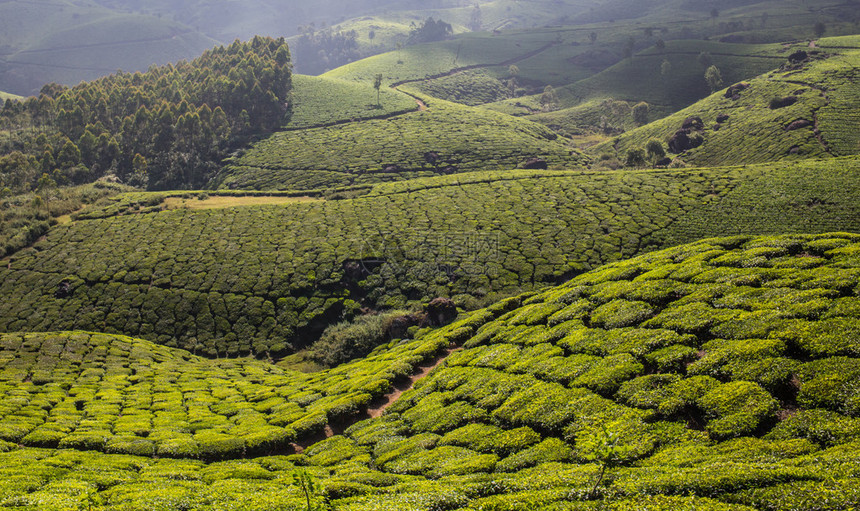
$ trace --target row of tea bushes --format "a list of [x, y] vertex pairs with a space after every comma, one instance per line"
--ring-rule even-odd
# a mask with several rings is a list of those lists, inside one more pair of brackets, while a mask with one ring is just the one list
[[395, 341], [374, 351], [368, 357], [320, 372], [308, 374], [283, 370], [269, 363], [250, 359], [209, 360], [139, 339], [83, 332], [0, 334], [0, 389], [5, 397], [0, 406], [0, 440], [36, 447], [63, 448], [174, 458], [226, 459], [292, 451], [292, 443], [322, 432], [327, 425], [360, 416], [372, 401], [388, 392], [395, 381], [411, 374], [415, 367], [494, 316], [485, 314], [463, 319], [445, 328], [428, 332], [415, 340]]
[[[860, 223], [858, 160], [851, 159], [689, 171], [588, 172], [540, 171], [482, 172], [377, 185], [366, 195], [352, 199], [206, 210], [181, 210], [100, 218], [57, 227], [32, 250], [21, 252], [0, 269], [0, 292], [11, 299], [0, 302], [0, 331], [85, 329], [140, 337], [210, 356], [282, 353], [311, 342], [324, 327], [365, 307], [377, 309], [400, 308], [440, 296], [453, 297], [460, 307], [475, 308], [503, 296], [556, 283], [577, 273], [648, 250], [694, 240], [710, 232], [715, 234], [841, 231], [855, 231]], [[648, 313], [634, 304], [624, 314]], [[606, 310], [607, 319], [622, 312]], [[91, 211], [89, 217], [110, 215]]]
[[427, 100], [429, 109], [394, 117], [311, 129], [293, 130], [278, 133], [256, 144], [245, 154], [229, 163], [210, 184], [215, 188], [288, 189], [294, 190], [339, 187], [457, 173], [515, 168], [534, 158], [541, 158], [545, 164], [558, 168], [582, 167], [588, 160], [580, 153], [573, 150], [553, 132], [541, 125], [505, 115], [435, 99]]
[[[373, 466], [390, 473], [418, 475], [443, 481], [468, 474], [521, 474], [547, 463], [574, 464], [582, 479], [569, 480], [566, 494], [541, 494], [533, 503], [569, 499], [579, 484], [581, 498], [601, 463], [615, 472], [595, 490], [606, 497], [666, 494], [717, 498], [755, 507], [774, 497], [769, 509], [825, 509], [801, 493], [825, 490], [835, 510], [857, 501], [857, 491], [831, 497], [838, 488], [849, 486], [858, 473], [847, 466], [828, 480], [814, 468], [824, 458], [857, 457], [860, 438], [860, 393], [854, 383], [860, 374], [860, 258], [860, 236], [840, 233], [813, 236], [737, 237], [717, 238], [653, 253], [584, 274], [557, 288], [507, 301], [497, 307], [509, 311], [483, 325], [447, 361], [400, 398], [383, 417], [355, 424], [344, 434], [371, 456]], [[499, 503], [523, 497], [489, 497]], [[331, 445], [344, 444], [336, 436]]]

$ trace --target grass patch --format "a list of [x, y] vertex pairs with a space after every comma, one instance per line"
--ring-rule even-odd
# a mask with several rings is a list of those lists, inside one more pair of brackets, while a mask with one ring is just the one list
[[211, 196], [207, 198], [200, 197], [196, 198], [170, 197], [164, 200], [164, 208], [168, 210], [181, 209], [216, 209], [234, 207], [299, 203], [320, 201], [324, 199], [316, 197], [253, 196]]

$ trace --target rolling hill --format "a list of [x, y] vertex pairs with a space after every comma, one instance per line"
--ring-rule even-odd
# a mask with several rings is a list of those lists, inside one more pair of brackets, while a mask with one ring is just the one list
[[[860, 91], [856, 85], [860, 63], [860, 40], [856, 37], [822, 39], [816, 47], [794, 52], [780, 69], [720, 90], [709, 97], [677, 113], [622, 135], [596, 148], [597, 151], [616, 151], [620, 154], [637, 147], [643, 147], [650, 138], [668, 142], [672, 138], [676, 138], [674, 153], [690, 164], [704, 166], [732, 163], [752, 163], [785, 159], [797, 159], [855, 154], [860, 148], [856, 125], [856, 106], [860, 100]], [[686, 130], [684, 136], [695, 141], [684, 144], [677, 134], [682, 129], [686, 119], [698, 119], [694, 128]]]
[[7, 99], [11, 99], [15, 101], [18, 101], [23, 99], [23, 97], [18, 95], [8, 93], [0, 91], [0, 100], [4, 101], [4, 103]]
[[216, 45], [216, 41], [203, 35], [184, 25], [157, 17], [110, 10], [91, 2], [85, 3], [60, 0], [56, 2], [32, 2], [15, 0], [0, 3], [0, 77], [0, 89], [23, 95], [35, 95], [45, 83], [54, 82], [71, 85], [112, 73], [119, 69], [127, 71], [142, 71], [154, 64], [164, 64], [198, 56], [204, 51]]
[[417, 110], [418, 106], [414, 98], [398, 91], [385, 88], [380, 88], [379, 101], [377, 105], [377, 92], [370, 83], [359, 83], [302, 75], [293, 75], [292, 106], [289, 122], [284, 127], [289, 130], [328, 126], [361, 120], [393, 116]]
[[[734, 44], [706, 41], [679, 40], [666, 42], [663, 50], [651, 47], [594, 75], [556, 89], [560, 109], [575, 107], [586, 101], [609, 99], [629, 101], [645, 101], [655, 109], [654, 116], [659, 119], [661, 113], [667, 114], [689, 105], [708, 95], [709, 91], [704, 77], [705, 67], [700, 62], [700, 53], [706, 53], [711, 63], [720, 69], [726, 82], [731, 82], [753, 77], [778, 67], [794, 49], [780, 44]], [[514, 114], [526, 114], [542, 110], [539, 103], [540, 95], [511, 99], [488, 107]], [[662, 64], [669, 61], [669, 72], [663, 74]]]
[[421, 110], [386, 118], [344, 123], [317, 128], [282, 131], [256, 144], [241, 156], [230, 161], [208, 185], [212, 188], [250, 189], [287, 189], [291, 190], [333, 188], [445, 174], [513, 168], [537, 158], [554, 168], [583, 166], [587, 161], [580, 152], [573, 150], [553, 132], [538, 124], [495, 113], [434, 99], [425, 102], [419, 99], [412, 102], [414, 111], [420, 101]]
[[857, 175], [860, 165], [856, 157], [826, 161], [693, 170], [592, 172], [530, 171], [477, 172], [377, 185], [356, 198], [215, 209], [181, 209], [156, 212], [165, 194], [136, 194], [120, 206], [84, 210], [75, 222], [55, 227], [31, 249], [15, 253], [0, 269], [0, 293], [16, 299], [0, 301], [0, 331], [48, 331], [81, 329], [140, 337], [207, 356], [282, 355], [312, 343], [326, 326], [360, 313], [360, 309], [385, 310], [428, 302], [438, 296], [452, 297], [459, 306], [472, 309], [524, 290], [552, 285], [604, 263], [716, 234], [852, 231], [860, 224]]
[[[860, 502], [856, 472], [858, 436], [856, 376], [860, 370], [856, 326], [859, 237], [847, 234], [712, 238], [604, 266], [557, 287], [508, 299], [413, 341], [380, 348], [369, 359], [313, 375], [285, 372], [254, 360], [211, 361], [135, 339], [80, 332], [2, 335], [0, 384], [9, 398], [3, 401], [1, 505], [63, 509], [82, 501], [94, 509], [145, 506], [152, 509], [229, 509], [228, 499], [245, 498], [244, 509], [271, 509], [272, 505], [297, 507], [305, 495], [289, 481], [301, 470], [321, 485], [307, 496], [336, 510], [399, 509], [596, 509], [797, 510], [846, 509]], [[334, 428], [365, 410], [375, 392], [383, 393], [415, 363], [451, 344], [456, 346], [443, 363], [376, 417], [363, 420], [293, 455], [287, 443], [298, 438], [296, 417], [307, 435], [330, 422]]]
[[[314, 0], [38, 0], [0, 0], [0, 89], [42, 94], [0, 106], [0, 157], [0, 511], [272, 511], [849, 511], [860, 508], [860, 140], [858, 132], [860, 20], [855, 0]], [[431, 16], [454, 24], [451, 39], [402, 47], [407, 33]], [[197, 55], [218, 38], [297, 34], [291, 41], [261, 36], [204, 51], [195, 61], [150, 65]], [[143, 73], [120, 72], [67, 88], [38, 80], [73, 81], [129, 65]], [[373, 53], [382, 53], [315, 76], [292, 73], [295, 64], [323, 70]]]

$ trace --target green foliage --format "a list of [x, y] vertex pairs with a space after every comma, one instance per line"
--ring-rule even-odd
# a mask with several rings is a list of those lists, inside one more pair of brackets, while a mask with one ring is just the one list
[[[221, 499], [241, 497], [247, 509], [301, 509], [321, 504], [323, 494], [332, 509], [402, 508], [409, 502], [428, 508], [536, 506], [548, 509], [622, 509], [644, 505], [659, 509], [819, 508], [807, 495], [821, 492], [823, 503], [835, 508], [853, 506], [860, 424], [856, 416], [856, 358], [799, 351], [797, 328], [762, 329], [775, 309], [794, 315], [823, 300], [828, 317], [806, 315], [785, 321], [828, 324], [852, 317], [858, 236], [846, 234], [714, 238], [648, 254], [575, 277], [567, 284], [514, 298], [406, 343], [377, 348], [366, 358], [313, 374], [294, 373], [254, 360], [205, 360], [188, 353], [129, 338], [82, 332], [0, 335], [0, 417], [0, 471], [5, 505], [61, 508], [65, 498], [93, 499], [93, 509], [130, 506], [157, 490], [168, 508], [221, 507]], [[382, 417], [362, 421], [292, 457], [264, 455], [290, 451], [285, 444], [321, 430], [329, 422], [357, 415], [397, 379], [450, 344], [479, 336], [483, 340], [453, 355], [392, 405]], [[657, 313], [598, 327], [595, 317], [612, 317], [604, 306], [638, 304]], [[663, 316], [659, 329], [648, 326], [665, 311], [705, 302], [708, 321], [687, 323]], [[780, 268], [783, 261], [827, 253], [815, 266]], [[716, 337], [714, 329], [736, 332], [765, 331], [765, 338]], [[785, 368], [792, 377], [768, 379], [765, 361]], [[292, 483], [297, 464], [308, 476], [304, 485]], [[713, 320], [713, 310], [728, 312], [727, 319]], [[559, 312], [576, 317], [559, 323]]]
[[75, 212], [87, 205], [96, 203], [103, 204], [105, 199], [128, 190], [128, 188], [121, 185], [100, 182], [95, 184], [68, 188], [45, 190], [41, 199], [42, 207], [34, 207], [33, 202], [36, 197], [32, 194], [13, 195], [11, 190], [0, 198], [0, 257], [5, 257], [32, 244], [49, 230], [50, 226], [56, 224], [61, 217]]
[[713, 417], [707, 427], [710, 434], [716, 438], [722, 438], [746, 435], [752, 433], [761, 426], [763, 422], [772, 419], [779, 407], [778, 401], [762, 388], [754, 383], [742, 381], [736, 381], [719, 386], [707, 393], [698, 401], [705, 413]]
[[[0, 267], [0, 291], [17, 299], [0, 301], [0, 328], [7, 331], [70, 329], [119, 332], [181, 347], [202, 355], [285, 354], [314, 340], [327, 326], [352, 317], [360, 304], [379, 311], [451, 295], [469, 309], [519, 291], [549, 285], [582, 271], [647, 250], [696, 239], [708, 231], [716, 233], [851, 230], [860, 216], [856, 199], [860, 189], [851, 172], [858, 166], [854, 158], [792, 165], [779, 164], [702, 171], [572, 172], [534, 171], [481, 172], [378, 185], [359, 198], [204, 210], [161, 211], [164, 194], [135, 194], [81, 213], [76, 223], [55, 228], [35, 251], [21, 252], [10, 265]], [[532, 307], [535, 316], [522, 316], [526, 325], [552, 321], [556, 340], [571, 333], [571, 322], [601, 307], [594, 324], [614, 326], [647, 320], [646, 327], [696, 334], [714, 328], [715, 338], [765, 338], [773, 330], [799, 329], [827, 309], [827, 295], [736, 296], [743, 310], [698, 300], [681, 284], [695, 277], [701, 292], [718, 293], [726, 283], [761, 286], [760, 264], [772, 272], [790, 273], [799, 267], [811, 273], [811, 280], [842, 294], [857, 285], [847, 273], [838, 278], [824, 266], [823, 246], [810, 248], [810, 257], [762, 252], [760, 248], [733, 252], [706, 271], [691, 273], [697, 266], [661, 270], [641, 284], [601, 288], [600, 299]], [[838, 346], [823, 331], [803, 342], [830, 343], [827, 353], [850, 354], [850, 346]], [[818, 197], [829, 197], [827, 209], [806, 205]], [[746, 308], [766, 301], [775, 304], [750, 315]], [[328, 226], [324, 243], [310, 226]]]
[[406, 44], [413, 44], [424, 43], [443, 40], [449, 37], [453, 34], [453, 30], [452, 26], [441, 19], [437, 21], [432, 16], [426, 19], [410, 33]]
[[[371, 120], [326, 127], [278, 133], [259, 143], [221, 172], [210, 185], [222, 188], [285, 189], [311, 189], [341, 187], [357, 184], [374, 183], [455, 173], [514, 168], [534, 157], [542, 158], [555, 167], [576, 165], [584, 162], [579, 153], [573, 152], [551, 131], [539, 125], [500, 114], [467, 107], [434, 99], [427, 110], [414, 112], [384, 120]], [[328, 148], [324, 155], [317, 150], [321, 143]]]
[[510, 95], [510, 91], [499, 79], [481, 71], [468, 71], [416, 83], [413, 87], [422, 94], [457, 103], [473, 106], [485, 104], [507, 99]]
[[406, 311], [391, 311], [382, 314], [359, 316], [352, 322], [344, 322], [333, 325], [326, 329], [318, 341], [311, 345], [310, 350], [312, 357], [325, 365], [332, 366], [357, 358], [364, 357], [379, 345], [391, 340], [393, 322], [407, 315]]
[[317, 509], [322, 509], [322, 507], [312, 503], [312, 500], [316, 500], [317, 494], [321, 491], [322, 487], [306, 470], [301, 469], [297, 469], [292, 472], [292, 484], [300, 489], [305, 498], [305, 506], [306, 511], [313, 511]]
[[[132, 178], [140, 184], [145, 181], [154, 189], [198, 187], [210, 178], [221, 159], [252, 136], [271, 131], [283, 123], [290, 98], [291, 78], [289, 51], [284, 40], [258, 37], [247, 43], [235, 42], [228, 47], [220, 46], [208, 51], [194, 61], [152, 68], [145, 73], [118, 73], [70, 88], [46, 86], [38, 97], [31, 97], [16, 108], [34, 127], [39, 126], [40, 136], [31, 131], [24, 145], [33, 156], [52, 153], [64, 176], [79, 185], [113, 172], [123, 179]], [[141, 161], [146, 161], [146, 172], [141, 171]], [[12, 117], [13, 113], [3, 111], [3, 117]]]
[[[146, 456], [215, 460], [284, 452], [294, 440], [319, 432], [332, 420], [342, 420], [361, 414], [372, 398], [386, 392], [396, 378], [412, 373], [413, 367], [448, 344], [448, 328], [468, 328], [457, 323], [416, 340], [378, 351], [364, 359], [315, 375], [284, 371], [271, 364], [248, 359], [212, 361], [138, 339], [81, 332], [42, 334], [3, 334], [0, 338], [0, 360], [5, 361], [0, 376], [0, 390], [12, 393], [1, 408], [0, 438], [35, 446], [72, 448]], [[21, 388], [21, 399], [13, 398], [13, 389]], [[98, 381], [110, 382], [99, 388], [94, 386]], [[506, 446], [503, 434], [498, 442]]]
[[416, 106], [414, 99], [405, 94], [383, 87], [379, 92], [380, 103], [374, 101], [376, 93], [369, 84], [301, 75], [292, 75], [292, 106], [286, 129], [302, 129], [352, 121], [403, 114], [415, 110]]
[[[719, 63], [719, 71], [708, 67], [709, 83], [714, 94], [674, 114], [622, 135], [610, 143], [604, 143], [594, 147], [597, 153], [607, 151], [623, 155], [629, 150], [641, 147], [650, 139], [667, 140], [681, 127], [686, 118], [700, 117], [704, 124], [702, 145], [684, 150], [681, 154], [685, 163], [700, 166], [730, 164], [743, 164], [856, 154], [859, 140], [856, 131], [847, 129], [854, 114], [852, 105], [857, 102], [857, 90], [852, 85], [860, 53], [851, 43], [853, 38], [840, 38], [841, 50], [833, 49], [833, 54], [818, 53], [795, 69], [794, 65], [750, 79], [750, 75], [740, 77], [718, 76], [728, 68]], [[717, 92], [722, 78], [727, 84], [743, 78], [748, 81]], [[821, 96], [820, 90], [827, 90], [828, 94]]]

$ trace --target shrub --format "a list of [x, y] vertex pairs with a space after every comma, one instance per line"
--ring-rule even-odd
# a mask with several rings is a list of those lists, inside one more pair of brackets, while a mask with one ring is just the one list
[[309, 348], [312, 357], [325, 365], [334, 366], [356, 358], [365, 356], [378, 346], [391, 340], [392, 327], [396, 322], [409, 314], [403, 311], [392, 311], [381, 314], [366, 315], [357, 317], [351, 322], [342, 322], [328, 327], [319, 339]]
[[650, 317], [654, 314], [654, 310], [647, 302], [634, 301], [630, 301], [622, 299], [616, 299], [595, 309], [591, 315], [591, 320], [593, 324], [609, 329], [624, 327], [640, 323]]
[[718, 386], [703, 396], [699, 401], [700, 405], [710, 419], [706, 427], [708, 432], [715, 438], [721, 439], [750, 434], [754, 432], [767, 421], [773, 419], [780, 404], [770, 394], [755, 383], [742, 381], [735, 381]]
[[825, 408], [851, 415], [860, 415], [860, 369], [860, 359], [841, 357], [832, 357], [806, 363], [800, 366], [797, 373], [800, 384], [800, 388], [797, 398], [798, 404], [806, 408]]
[[513, 472], [543, 463], [572, 461], [573, 456], [573, 452], [570, 446], [561, 440], [550, 436], [539, 443], [528, 448], [512, 454], [498, 462], [496, 466], [496, 471], [501, 472]]
[[770, 100], [768, 107], [772, 110], [783, 108], [792, 105], [798, 101], [798, 96], [786, 96], [784, 97], [775, 97]]

